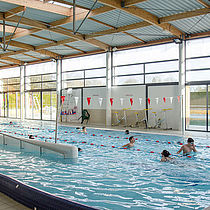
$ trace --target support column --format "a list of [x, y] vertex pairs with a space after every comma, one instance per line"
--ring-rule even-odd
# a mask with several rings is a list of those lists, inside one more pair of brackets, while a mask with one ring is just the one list
[[62, 61], [61, 59], [57, 59], [56, 62], [56, 77], [57, 85], [56, 87], [57, 101], [56, 118], [56, 122], [55, 135], [55, 143], [57, 143], [57, 139], [58, 125], [60, 117], [60, 113], [61, 101], [61, 92], [62, 84], [61, 86], [62, 78]]
[[21, 108], [20, 113], [20, 117], [21, 121], [24, 121], [25, 117], [25, 74], [26, 66], [22, 65], [20, 67], [20, 108], [21, 106], [20, 110]]
[[106, 54], [106, 126], [111, 126], [111, 115], [112, 117], [111, 110], [110, 99], [111, 95], [112, 79], [112, 61], [113, 53], [110, 51], [109, 50]]
[[184, 135], [185, 131], [185, 109], [186, 99], [185, 90], [186, 72], [186, 42], [184, 39], [183, 41], [180, 45], [179, 43], [179, 86], [180, 104], [180, 123], [179, 128], [183, 135]]

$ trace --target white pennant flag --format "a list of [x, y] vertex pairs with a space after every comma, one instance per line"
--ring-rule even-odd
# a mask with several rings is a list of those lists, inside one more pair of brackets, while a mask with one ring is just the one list
[[77, 106], [79, 97], [74, 97], [76, 106]]
[[102, 106], [103, 98], [99, 98], [99, 102], [100, 108]]
[[159, 98], [155, 98], [156, 102], [157, 105], [159, 102]]
[[120, 98], [121, 107], [122, 105], [123, 107], [124, 98]]
[[139, 102], [141, 106], [142, 103], [142, 98], [139, 98]]
[[172, 105], [173, 99], [173, 97], [170, 97], [170, 101]]

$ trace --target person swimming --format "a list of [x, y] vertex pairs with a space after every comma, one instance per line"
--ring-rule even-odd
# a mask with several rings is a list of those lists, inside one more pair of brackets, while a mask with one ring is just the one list
[[129, 130], [125, 130], [125, 134], [129, 134]]
[[174, 158], [169, 157], [170, 154], [169, 151], [165, 150], [163, 150], [161, 154], [162, 155], [161, 160], [161, 162], [165, 162], [170, 161]]
[[83, 125], [81, 132], [87, 133], [86, 127], [84, 126]]
[[192, 138], [188, 138], [187, 143], [188, 144], [183, 145], [177, 153], [178, 154], [183, 151], [183, 155], [189, 155], [192, 151], [197, 152], [196, 148], [195, 150], [194, 140]]
[[127, 144], [122, 146], [124, 149], [125, 147], [129, 148], [133, 147], [135, 142], [134, 136], [133, 136], [129, 137], [129, 139], [130, 143]]
[[34, 136], [33, 135], [29, 135], [29, 139], [34, 139]]

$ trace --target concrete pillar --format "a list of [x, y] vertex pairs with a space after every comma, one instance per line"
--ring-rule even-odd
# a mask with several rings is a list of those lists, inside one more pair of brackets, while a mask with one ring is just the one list
[[57, 143], [57, 137], [58, 125], [60, 117], [60, 112], [61, 102], [60, 98], [61, 98], [62, 80], [62, 61], [61, 59], [57, 59], [56, 62], [56, 78], [57, 84], [56, 88], [57, 98], [57, 103], [56, 118], [55, 139], [55, 143]]
[[111, 126], [111, 108], [110, 101], [111, 95], [112, 79], [112, 57], [113, 53], [109, 51], [106, 54], [106, 126]]
[[179, 86], [180, 104], [180, 119], [179, 128], [183, 135], [185, 132], [185, 113], [186, 99], [185, 90], [186, 72], [186, 42], [184, 39], [183, 41], [180, 45], [179, 43]]
[[20, 66], [20, 108], [21, 106], [20, 110], [21, 108], [20, 113], [20, 117], [21, 121], [24, 121], [25, 117], [25, 73], [26, 67], [27, 66], [24, 65]]

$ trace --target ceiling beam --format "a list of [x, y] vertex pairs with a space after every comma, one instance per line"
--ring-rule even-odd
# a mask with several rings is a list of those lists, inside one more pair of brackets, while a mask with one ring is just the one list
[[[6, 25], [5, 28], [5, 32], [8, 33], [13, 33], [15, 29], [15, 27], [14, 26], [10, 26]], [[22, 32], [26, 31], [24, 30], [26, 29], [19, 28], [18, 27], [16, 31], [19, 33]], [[3, 26], [0, 22], [0, 31], [3, 32]]]
[[24, 55], [38, 60], [42, 60], [39, 58], [25, 53], [21, 53]]
[[69, 16], [73, 14], [71, 10], [71, 9], [61, 6], [49, 3], [42, 2], [38, 0], [1, 0], [1, 2], [4, 2], [18, 5], [22, 6], [39, 10], [47, 12], [49, 12], [62, 15], [65, 16]]
[[198, 2], [207, 8], [210, 8], [210, 4], [207, 3], [202, 0], [197, 0]]
[[28, 34], [31, 36], [36, 38], [45, 40], [51, 42], [53, 42], [57, 43], [57, 41], [43, 37], [33, 34]]
[[127, 25], [128, 26], [117, 27], [119, 28], [110, 29], [98, 32], [93, 33], [89, 35], [86, 35], [86, 39], [93, 38], [100, 36], [116, 33], [130, 30], [138, 28], [150, 26], [151, 24], [145, 21], [143, 21], [138, 23]]
[[66, 44], [64, 44], [64, 46], [74, 50], [79, 51], [83, 53], [87, 53], [86, 52], [77, 48], [70, 46]]
[[159, 21], [158, 17], [140, 8], [136, 7], [135, 6], [122, 8], [121, 5], [120, 0], [100, 0], [98, 1], [113, 8], [122, 10], [132, 15], [140, 18], [151, 24], [159, 27], [170, 32], [172, 34], [178, 37], [182, 36], [183, 34], [184, 33], [172, 25], [168, 23], [160, 24], [159, 25]]
[[5, 57], [0, 59], [6, 60], [13, 63], [20, 65], [23, 63], [21, 60], [16, 59], [8, 57]]
[[[56, 2], [68, 5], [69, 6], [73, 6], [73, 3], [62, 0], [54, 0], [52, 1]], [[81, 6], [77, 4], [76, 3], [76, 7], [79, 8], [85, 9], [89, 10], [89, 8]]]
[[[88, 19], [92, 19], [91, 20], [104, 25], [111, 28], [115, 30], [116, 28], [114, 26], [104, 23], [101, 21], [95, 20], [97, 19], [91, 18]], [[127, 32], [123, 31], [121, 32], [127, 35], [132, 37], [133, 38], [142, 42], [146, 42], [141, 39]]]
[[[102, 7], [92, 10], [89, 15], [88, 18], [93, 16], [107, 12], [114, 10], [114, 8], [107, 6], [103, 6], [105, 7]], [[62, 25], [73, 22], [73, 14], [72, 16], [64, 18], [65, 19], [61, 19], [50, 23], [51, 26], [57, 26]], [[78, 12], [76, 10], [77, 14], [75, 20], [75, 21], [82, 20], [84, 19], [88, 11]]]
[[181, 13], [177, 14], [164, 17], [160, 18], [159, 17], [159, 22], [162, 23], [171, 22], [169, 21], [174, 21], [187, 18], [198, 16], [210, 13], [210, 10], [206, 8], [202, 8], [204, 9], [199, 9], [192, 11]]
[[15, 8], [14, 8], [4, 13], [4, 16], [6, 19], [14, 16], [15, 15], [16, 15], [26, 10], [26, 7], [24, 6], [20, 6]]
[[148, 0], [125, 0], [124, 6], [127, 7], [132, 6], [132, 5], [136, 4], [147, 1]]
[[56, 58], [60, 57], [61, 55], [47, 50], [44, 49], [38, 50], [35, 51], [41, 54], [45, 55], [49, 57]]
[[31, 45], [19, 42], [15, 41], [11, 41], [9, 45], [12, 46], [24, 49], [30, 50], [34, 51], [32, 50], [35, 50], [35, 47]]

